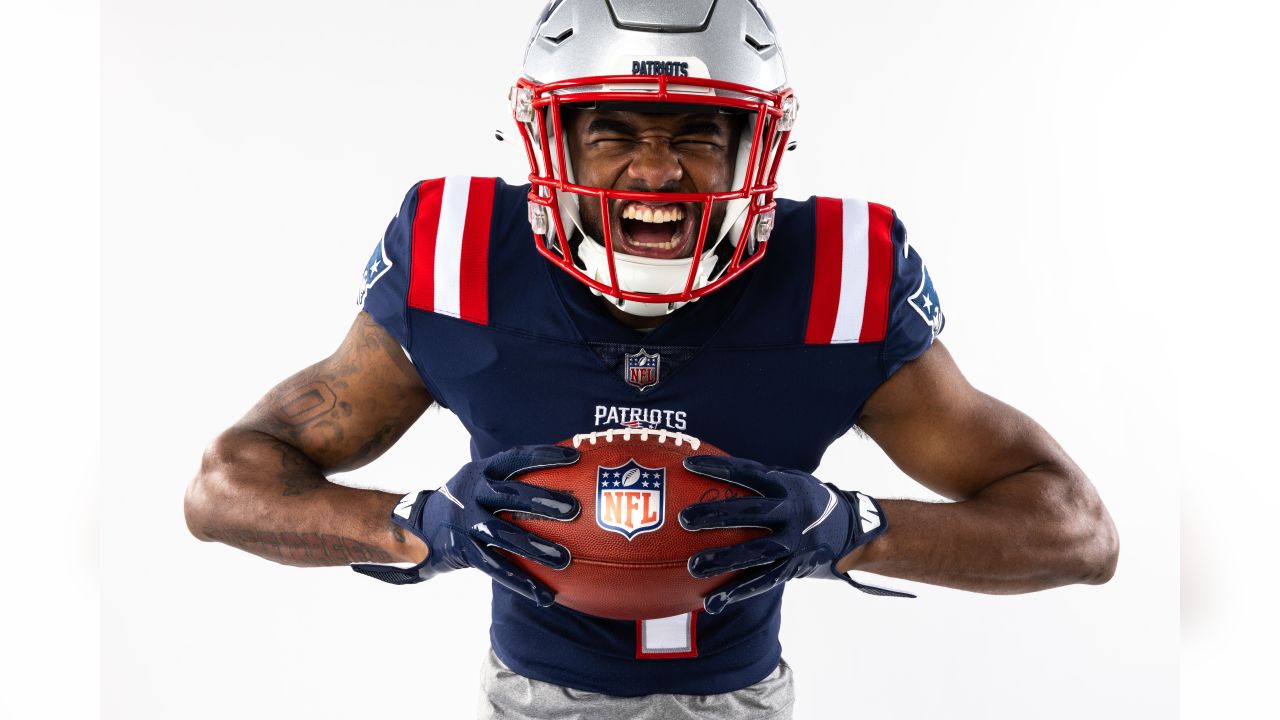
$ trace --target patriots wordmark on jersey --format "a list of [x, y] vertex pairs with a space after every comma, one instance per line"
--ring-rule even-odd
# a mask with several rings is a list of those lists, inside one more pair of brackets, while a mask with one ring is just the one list
[[593, 428], [602, 428], [619, 427], [631, 429], [662, 429], [680, 432], [685, 431], [688, 427], [686, 411], [651, 407], [622, 406], [612, 405], [595, 405]]
[[[493, 178], [452, 177], [423, 181], [411, 189], [364, 272], [364, 308], [403, 345], [433, 398], [455, 413], [470, 433], [473, 457], [487, 456], [517, 445], [556, 442], [590, 428], [647, 428], [689, 431], [730, 453], [773, 465], [813, 471], [832, 442], [852, 428], [868, 395], [903, 364], [924, 353], [942, 327], [943, 317], [934, 286], [892, 209], [853, 199], [778, 200], [768, 257], [719, 290], [675, 311], [658, 328], [644, 334], [614, 321], [587, 287], [541, 257], [530, 237], [526, 187], [513, 187]], [[541, 608], [495, 584], [490, 635], [494, 651], [506, 665], [525, 677], [618, 697], [670, 693], [705, 695], [730, 691], [755, 683], [778, 667], [781, 589], [729, 606], [717, 616], [702, 613], [636, 622], [599, 619], [559, 606]], [[599, 470], [599, 524], [631, 538], [665, 522], [662, 477], [635, 464]], [[865, 516], [863, 527], [879, 523], [879, 517]]]

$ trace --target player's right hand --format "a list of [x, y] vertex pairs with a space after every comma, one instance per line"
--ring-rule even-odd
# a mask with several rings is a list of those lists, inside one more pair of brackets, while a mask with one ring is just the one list
[[352, 564], [352, 570], [394, 584], [418, 583], [440, 573], [467, 567], [476, 567], [507, 588], [543, 606], [552, 605], [555, 595], [552, 591], [523, 572], [490, 546], [515, 553], [557, 570], [567, 567], [571, 553], [559, 544], [547, 541], [495, 516], [498, 512], [509, 511], [529, 513], [563, 521], [573, 520], [581, 510], [575, 497], [519, 482], [511, 478], [537, 468], [570, 465], [578, 461], [579, 453], [572, 448], [550, 445], [520, 446], [468, 464], [436, 491], [426, 490], [407, 494], [392, 512], [391, 521], [424, 541], [429, 553], [422, 562], [409, 568], [367, 563]]

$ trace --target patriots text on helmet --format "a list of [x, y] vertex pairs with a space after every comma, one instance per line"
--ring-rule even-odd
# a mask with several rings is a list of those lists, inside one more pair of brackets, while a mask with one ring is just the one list
[[632, 75], [658, 75], [678, 77], [687, 77], [689, 73], [689, 63], [680, 61], [632, 61]]

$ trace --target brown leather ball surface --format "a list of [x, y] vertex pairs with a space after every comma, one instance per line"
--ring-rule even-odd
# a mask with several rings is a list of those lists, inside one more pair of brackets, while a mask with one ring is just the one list
[[722, 450], [688, 436], [666, 431], [615, 430], [576, 437], [559, 444], [577, 447], [582, 456], [575, 465], [539, 469], [519, 475], [515, 480], [572, 494], [580, 501], [581, 512], [573, 521], [558, 521], [522, 513], [513, 514], [509, 520], [527, 530], [564, 546], [571, 552], [571, 563], [559, 572], [519, 556], [510, 555], [516, 564], [556, 592], [556, 602], [574, 610], [601, 617], [626, 620], [668, 617], [702, 609], [702, 599], [739, 573], [728, 573], [700, 580], [687, 573], [687, 558], [701, 549], [735, 544], [768, 533], [762, 528], [739, 528], [687, 531], [679, 525], [678, 513], [690, 504], [750, 494], [747, 489], [684, 470], [682, 459], [695, 454], [726, 455]]

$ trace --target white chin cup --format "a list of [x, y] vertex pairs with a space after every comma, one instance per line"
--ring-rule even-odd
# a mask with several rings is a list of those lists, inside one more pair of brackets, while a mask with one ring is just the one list
[[[625, 291], [660, 294], [673, 294], [682, 292], [689, 276], [692, 258], [667, 259], [649, 258], [614, 252], [614, 265], [618, 275], [618, 286]], [[610, 284], [608, 260], [605, 248], [593, 239], [583, 236], [578, 246], [578, 254], [587, 276], [606, 285]], [[613, 298], [591, 287], [593, 293], [601, 296], [624, 312], [635, 316], [652, 317], [665, 315], [686, 304], [682, 302], [650, 303]], [[716, 261], [713, 251], [705, 251], [691, 289], [697, 289], [706, 285]]]

